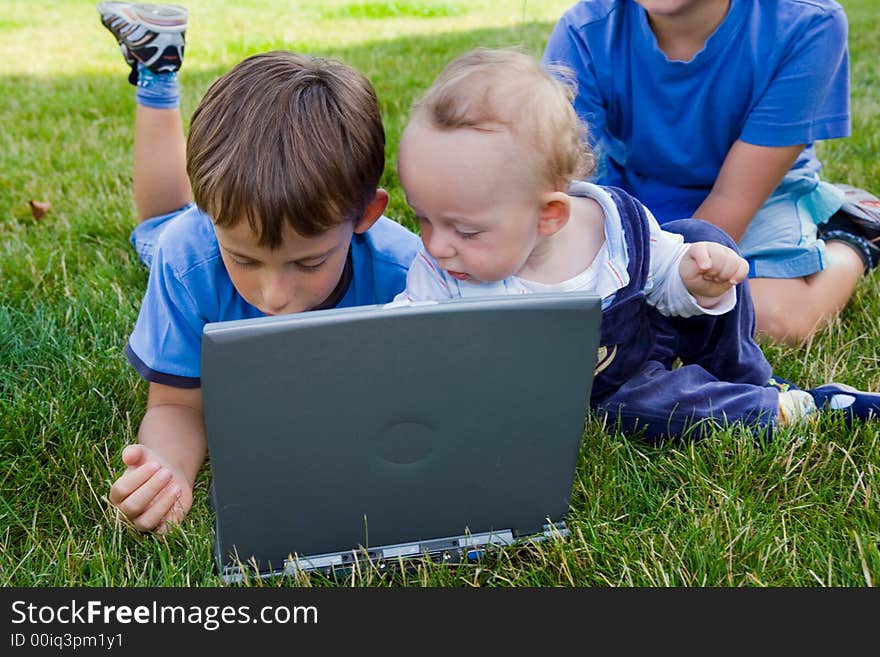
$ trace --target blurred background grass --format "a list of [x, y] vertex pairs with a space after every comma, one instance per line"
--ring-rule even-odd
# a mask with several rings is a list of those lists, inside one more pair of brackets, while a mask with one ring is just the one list
[[[141, 536], [118, 524], [104, 497], [121, 466], [120, 450], [134, 440], [147, 389], [127, 363], [122, 352], [146, 283], [146, 273], [126, 240], [135, 220], [131, 183], [134, 93], [113, 38], [102, 28], [93, 2], [5, 0], [0, 21], [0, 582], [7, 586], [216, 585], [211, 514], [206, 497], [209, 469], [197, 481], [196, 505], [183, 527], [167, 537]], [[345, 584], [477, 586], [570, 585], [872, 585], [880, 579], [880, 448], [873, 424], [849, 430], [830, 420], [798, 432], [784, 432], [774, 444], [762, 448], [723, 431], [701, 444], [647, 448], [625, 437], [607, 433], [592, 419], [587, 425], [569, 522], [573, 534], [567, 541], [504, 551], [486, 563], [456, 568], [424, 567], [405, 575], [358, 573]], [[520, 45], [537, 55], [569, 1], [377, 2], [247, 0], [235, 3], [191, 1], [186, 60], [181, 75], [183, 115], [188, 118], [208, 84], [248, 54], [280, 48], [339, 58], [367, 74], [377, 89], [388, 135], [387, 166], [382, 182], [392, 195], [388, 215], [415, 229], [397, 181], [394, 156], [408, 108], [449, 59], [475, 46]], [[833, 379], [880, 390], [878, 275], [865, 278], [842, 318], [799, 349], [767, 345], [766, 352], [780, 375], [808, 386]], [[880, 191], [880, 48], [876, 36], [877, 0], [848, 0], [852, 73], [853, 137], [819, 144], [826, 178]], [[51, 202], [51, 210], [37, 222], [30, 213], [29, 199]], [[328, 584], [314, 575], [298, 579], [298, 584]]]

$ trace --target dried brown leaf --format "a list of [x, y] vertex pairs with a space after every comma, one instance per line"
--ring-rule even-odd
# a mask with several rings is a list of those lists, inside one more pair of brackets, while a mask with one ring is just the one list
[[40, 220], [51, 208], [51, 203], [47, 201], [30, 200], [29, 204], [31, 208], [32, 215], [35, 220]]

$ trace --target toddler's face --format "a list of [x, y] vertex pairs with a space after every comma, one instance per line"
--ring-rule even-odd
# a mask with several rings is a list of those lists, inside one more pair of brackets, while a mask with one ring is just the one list
[[345, 222], [316, 237], [302, 237], [289, 226], [284, 226], [282, 246], [275, 249], [259, 245], [257, 236], [245, 219], [230, 227], [214, 226], [224, 264], [236, 289], [246, 301], [268, 315], [302, 312], [317, 307], [331, 295], [340, 279], [344, 268], [354, 228], [352, 222]]
[[521, 173], [527, 165], [521, 148], [507, 129], [493, 132], [471, 129], [438, 130], [423, 120], [416, 120], [408, 126], [402, 138], [398, 154], [398, 172], [408, 202], [419, 218], [421, 238], [428, 253], [454, 278], [482, 282], [496, 281], [518, 273], [524, 266], [538, 243], [538, 225], [540, 202], [537, 183], [524, 181]]

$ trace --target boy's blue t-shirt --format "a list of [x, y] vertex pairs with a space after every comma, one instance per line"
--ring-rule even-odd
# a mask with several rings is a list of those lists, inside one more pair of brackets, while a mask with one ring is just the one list
[[599, 157], [598, 183], [623, 187], [650, 208], [660, 222], [691, 216], [711, 190], [730, 147], [737, 140], [761, 146], [808, 145], [793, 167], [817, 171], [821, 168], [811, 144], [816, 140], [849, 136], [850, 132], [847, 21], [842, 6], [830, 0], [732, 0], [726, 17], [690, 62], [669, 60], [659, 47], [644, 9], [632, 0], [589, 0], [576, 3], [556, 24], [544, 53], [544, 64], [562, 64], [573, 70], [577, 86], [575, 109], [588, 126]]
[[[233, 285], [223, 264], [210, 217], [193, 206], [168, 221], [153, 250], [148, 283], [136, 323], [126, 348], [127, 358], [144, 379], [173, 386], [191, 388], [200, 387], [200, 365], [202, 329], [206, 323], [260, 317], [265, 315], [242, 298]], [[407, 270], [420, 245], [420, 240], [415, 234], [388, 218], [382, 216], [368, 231], [353, 236], [350, 247], [351, 277], [347, 289], [335, 308], [390, 302], [405, 286]]]

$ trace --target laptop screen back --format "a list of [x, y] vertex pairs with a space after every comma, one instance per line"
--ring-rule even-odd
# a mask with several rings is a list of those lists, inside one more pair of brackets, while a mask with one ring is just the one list
[[562, 520], [567, 509], [591, 388], [599, 336], [600, 308], [597, 296], [568, 294], [462, 300], [404, 307], [369, 306], [206, 325], [202, 350], [202, 383], [216, 519], [218, 560], [222, 566], [237, 558], [264, 571], [278, 570], [290, 555], [316, 555], [472, 533], [511, 530], [516, 537], [540, 532], [546, 522]]

